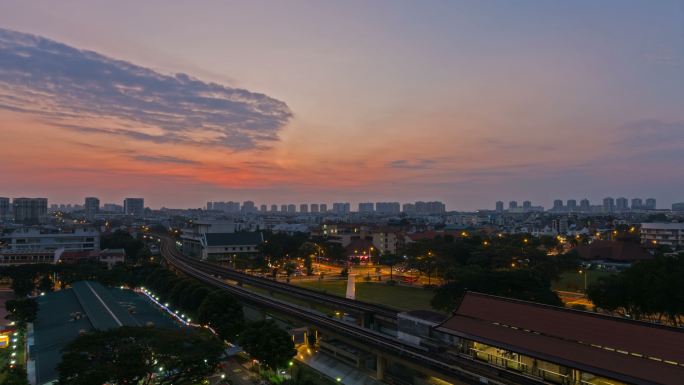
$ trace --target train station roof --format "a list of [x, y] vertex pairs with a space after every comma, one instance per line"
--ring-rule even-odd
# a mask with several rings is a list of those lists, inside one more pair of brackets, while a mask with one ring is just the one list
[[122, 326], [139, 326], [154, 325], [160, 327], [176, 327], [175, 323], [152, 305], [149, 300], [133, 291], [106, 287], [97, 282], [89, 281], [81, 281], [73, 284], [71, 288], [57, 291], [36, 298], [38, 305], [38, 312], [29, 337], [29, 360], [29, 378], [35, 379], [35, 384], [45, 384], [57, 379], [57, 366], [61, 359], [62, 350], [72, 341], [83, 333], [95, 330], [106, 330]]
[[681, 384], [684, 377], [684, 330], [676, 328], [583, 311], [574, 310], [488, 295], [468, 292], [463, 298], [453, 316], [437, 327], [439, 331], [598, 375], [633, 384]]

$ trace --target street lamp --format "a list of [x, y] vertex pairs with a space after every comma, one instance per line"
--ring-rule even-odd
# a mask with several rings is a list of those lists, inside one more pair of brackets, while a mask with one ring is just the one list
[[584, 276], [584, 293], [586, 296], [587, 288], [587, 283], [588, 269], [587, 271], [579, 270], [579, 274]]

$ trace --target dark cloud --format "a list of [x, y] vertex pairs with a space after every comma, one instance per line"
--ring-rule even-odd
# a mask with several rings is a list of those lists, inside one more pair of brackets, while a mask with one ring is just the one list
[[[81, 50], [41, 37], [0, 29], [0, 108], [33, 114], [47, 121], [62, 124], [63, 128], [89, 133], [118, 135], [146, 141], [218, 145], [238, 150], [256, 148], [278, 139], [277, 134], [293, 115], [285, 103], [262, 94], [201, 81], [184, 74], [166, 75], [123, 61], [112, 59], [91, 51]], [[124, 123], [117, 127], [99, 128], [77, 123], [83, 119], [109, 118]]]
[[136, 160], [149, 163], [172, 164], [191, 165], [198, 164], [198, 162], [191, 160], [172, 156], [158, 155], [137, 155], [132, 157], [135, 161]]
[[424, 169], [431, 168], [437, 161], [430, 159], [421, 159], [415, 160], [399, 159], [401, 160], [396, 160], [389, 163], [388, 166], [392, 168], [405, 169]]

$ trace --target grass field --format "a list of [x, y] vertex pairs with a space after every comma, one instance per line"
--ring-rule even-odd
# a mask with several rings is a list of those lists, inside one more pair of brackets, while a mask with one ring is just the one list
[[[401, 310], [431, 309], [430, 302], [433, 296], [433, 291], [417, 287], [397, 286], [391, 286], [383, 283], [363, 282], [356, 282], [356, 299], [370, 303], [381, 304]], [[333, 295], [344, 296], [346, 292], [346, 280], [338, 280], [336, 281], [307, 281], [293, 282], [294, 284], [311, 289], [322, 291]]]
[[[564, 272], [558, 281], [552, 283], [552, 290], [575, 292], [584, 292], [585, 277], [584, 276], [585, 273], [581, 274], [577, 272]], [[587, 286], [596, 281], [600, 278], [612, 275], [617, 273], [603, 271], [589, 270], [587, 277]]]

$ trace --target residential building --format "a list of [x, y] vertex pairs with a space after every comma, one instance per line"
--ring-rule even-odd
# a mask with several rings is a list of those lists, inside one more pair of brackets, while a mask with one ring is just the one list
[[363, 202], [358, 204], [358, 212], [361, 214], [370, 214], [374, 212], [375, 211], [374, 204], [370, 202]]
[[[398, 215], [400, 212], [400, 202], [377, 202], [375, 205], [375, 209], [376, 213], [386, 215]], [[434, 210], [438, 210], [439, 209], [431, 208]]]
[[567, 201], [567, 211], [573, 212], [577, 211], [577, 201], [574, 199], [570, 199], [568, 200]]
[[495, 205], [495, 211], [500, 213], [504, 211], [504, 202], [502, 201], [497, 201]]
[[683, 212], [684, 210], [684, 202], [681, 202], [677, 203], [673, 203], [672, 206], [672, 211], [676, 211]]
[[676, 248], [680, 248], [684, 246], [684, 223], [642, 223], [640, 231], [642, 243], [650, 245], [665, 245]]
[[296, 205], [294, 204], [288, 204], [287, 207], [287, 213], [290, 214], [295, 214], [296, 212]]
[[510, 201], [508, 207], [510, 209], [516, 209], [518, 207], [517, 202], [518, 201]]
[[314, 203], [310, 205], [310, 211], [315, 214], [319, 213], [319, 204], [316, 204]]
[[432, 215], [433, 214], [441, 214], [445, 213], [446, 209], [444, 203], [438, 201], [434, 201], [426, 202], [419, 201], [415, 202], [416, 212], [418, 214]]
[[308, 204], [304, 203], [302, 204], [300, 204], [300, 213], [305, 214], [309, 212], [309, 208]]
[[631, 201], [631, 209], [633, 210], [642, 209], [643, 207], [643, 202], [641, 198], [633, 198]]
[[553, 201], [553, 206], [552, 210], [557, 211], [563, 211], [564, 209], [563, 202], [561, 199], [557, 199]]
[[615, 202], [613, 198], [611, 197], [607, 197], [603, 199], [603, 212], [606, 213], [613, 213], [615, 210]]
[[36, 224], [41, 224], [47, 222], [47, 212], [48, 202], [46, 198], [14, 198], [12, 204], [14, 219], [16, 223], [31, 225]]
[[270, 208], [270, 212], [274, 212], [274, 213], [278, 211], [278, 206], [276, 204], [272, 204]]
[[415, 204], [411, 203], [406, 203], [402, 205], [402, 212], [408, 215], [412, 215], [416, 213], [416, 209]]
[[144, 198], [125, 198], [123, 204], [124, 210], [124, 214], [133, 216], [138, 217], [144, 217]]
[[84, 208], [85, 212], [85, 217], [89, 219], [93, 219], [98, 213], [99, 215], [100, 205], [100, 201], [98, 198], [94, 197], [86, 197], [85, 200]]
[[322, 213], [326, 213], [328, 212], [327, 205], [327, 204], [322, 203], [324, 204], [320, 204], [320, 212]]
[[268, 209], [268, 208], [266, 204], [262, 204], [261, 206], [260, 204], [260, 211], [263, 215], [263, 213], [267, 213]]
[[395, 254], [405, 246], [405, 236], [403, 232], [391, 230], [380, 230], [371, 233], [373, 246], [378, 250], [380, 255], [387, 254]]
[[528, 211], [532, 209], [532, 205], [531, 201], [527, 200], [524, 200], [522, 206], [523, 210]]
[[333, 203], [332, 212], [336, 214], [341, 215], [349, 214], [350, 212], [350, 203], [346, 202], [347, 203], [343, 203], [337, 202], [338, 203]]
[[628, 199], [624, 197], [621, 197], [616, 199], [616, 211], [620, 212], [624, 212], [629, 210], [628, 201]]
[[645, 206], [644, 208], [648, 210], [655, 210], [656, 208], [656, 199], [654, 198], [649, 198], [645, 200]]
[[282, 204], [281, 207], [281, 213], [287, 213], [288, 211], [288, 205], [286, 204]]
[[241, 212], [244, 214], [251, 214], [257, 212], [257, 210], [254, 202], [252, 201], [244, 201], [242, 205]]
[[10, 218], [10, 198], [4, 197], [0, 197], [0, 221], [5, 220]]
[[590, 212], [591, 210], [591, 205], [589, 200], [585, 198], [580, 201], [580, 211], [585, 212]]

